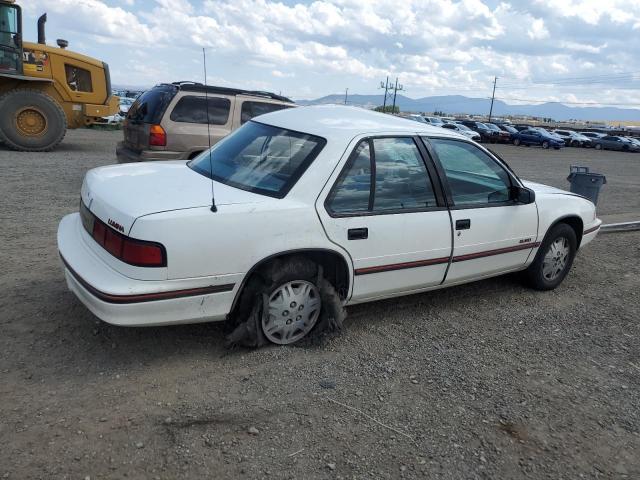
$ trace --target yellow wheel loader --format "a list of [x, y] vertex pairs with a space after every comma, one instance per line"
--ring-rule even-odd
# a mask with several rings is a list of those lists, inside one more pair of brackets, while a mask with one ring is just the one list
[[76, 128], [100, 122], [101, 118], [119, 112], [119, 98], [112, 96], [108, 64], [98, 60], [67, 50], [68, 41], [58, 39], [56, 47], [46, 45], [45, 36], [46, 13], [38, 19], [38, 43], [25, 42], [22, 38], [22, 16], [20, 7], [11, 0], [0, 0], [0, 142], [12, 149], [23, 151], [49, 151], [58, 145], [65, 135], [67, 128]]

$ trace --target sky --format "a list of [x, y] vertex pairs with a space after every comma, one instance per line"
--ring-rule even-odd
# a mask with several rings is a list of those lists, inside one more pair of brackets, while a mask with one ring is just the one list
[[380, 83], [388, 76], [402, 85], [408, 97], [460, 94], [472, 97], [490, 97], [494, 78], [498, 76], [496, 97], [512, 104], [557, 101], [578, 106], [601, 105], [640, 108], [640, 0], [532, 0], [513, 2], [486, 0], [320, 0], [312, 2], [249, 0], [18, 0], [23, 9], [25, 40], [36, 40], [36, 19], [41, 13], [48, 12], [47, 41], [54, 45], [56, 37], [69, 40], [69, 49], [101, 59], [109, 64], [114, 85], [149, 87], [157, 83], [184, 80], [203, 81], [203, 47], [207, 56], [208, 84], [273, 91], [296, 99], [312, 99], [335, 93], [381, 94]]

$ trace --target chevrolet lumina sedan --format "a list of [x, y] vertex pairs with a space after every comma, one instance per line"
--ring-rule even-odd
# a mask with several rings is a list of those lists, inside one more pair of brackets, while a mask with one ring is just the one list
[[531, 287], [544, 291], [557, 287], [567, 275], [578, 249], [592, 241], [600, 228], [593, 203], [579, 195], [519, 179], [506, 163], [478, 144], [455, 132], [357, 108], [340, 106], [312, 106], [269, 113], [251, 121], [191, 161], [113, 165], [90, 170], [83, 181], [79, 212], [65, 216], [60, 223], [57, 238], [68, 288], [100, 319], [116, 325], [139, 326], [227, 320], [242, 323], [251, 311], [260, 336], [275, 344], [290, 344], [313, 332], [329, 297], [338, 298], [340, 307], [437, 289], [522, 270]]

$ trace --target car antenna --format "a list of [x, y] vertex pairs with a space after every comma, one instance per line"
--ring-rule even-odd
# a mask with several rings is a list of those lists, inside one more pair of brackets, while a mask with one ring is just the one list
[[210, 166], [211, 184], [211, 205], [210, 210], [215, 213], [217, 209], [215, 202], [214, 190], [213, 169], [211, 154], [211, 141], [210, 126], [209, 111], [208, 96], [207, 79], [206, 56], [205, 49], [203, 46], [203, 59], [204, 79], [205, 95], [206, 113], [207, 127], [208, 149], [208, 153]]

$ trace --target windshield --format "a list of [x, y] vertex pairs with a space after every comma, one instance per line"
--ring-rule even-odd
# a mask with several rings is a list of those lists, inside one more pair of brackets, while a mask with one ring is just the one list
[[195, 171], [218, 182], [248, 191], [278, 198], [283, 198], [320, 152], [327, 142], [322, 138], [255, 122], [249, 121], [233, 133], [188, 163], [189, 167]]
[[495, 125], [490, 123], [488, 123], [486, 124], [486, 125], [490, 130], [499, 131], [501, 130]]
[[518, 130], [511, 126], [506, 125], [502, 125], [502, 128], [508, 132], [511, 133], [517, 133], [518, 131]]
[[456, 124], [457, 126], [460, 130], [473, 132], [473, 130], [472, 130], [466, 126], [462, 124]]

